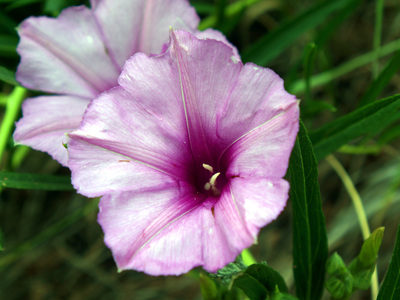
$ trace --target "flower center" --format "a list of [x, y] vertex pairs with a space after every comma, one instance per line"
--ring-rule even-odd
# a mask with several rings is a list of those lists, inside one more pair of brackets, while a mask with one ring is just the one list
[[214, 173], [213, 167], [209, 165], [205, 164], [202, 164], [203, 168], [207, 170], [211, 173], [211, 176], [208, 182], [206, 182], [204, 186], [204, 190], [208, 192], [211, 192], [213, 196], [219, 196], [221, 193], [220, 189], [217, 188], [217, 179], [218, 177], [221, 173], [220, 172]]

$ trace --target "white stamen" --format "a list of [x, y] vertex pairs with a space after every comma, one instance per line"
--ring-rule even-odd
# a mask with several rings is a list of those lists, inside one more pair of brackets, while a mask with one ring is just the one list
[[203, 168], [209, 171], [212, 175], [209, 181], [210, 182], [205, 183], [204, 188], [205, 191], [211, 191], [214, 196], [219, 196], [221, 193], [217, 187], [214, 185], [216, 185], [216, 181], [218, 177], [221, 173], [219, 172], [214, 174], [214, 172], [213, 167], [207, 164], [202, 164]]
[[212, 173], [214, 173], [213, 168], [213, 167], [207, 164], [202, 163], [204, 164], [202, 165], [204, 169], [205, 169], [211, 172]]
[[220, 172], [216, 173], [210, 178], [210, 181], [209, 181], [212, 186], [215, 186], [215, 183], [217, 178], [220, 174]]

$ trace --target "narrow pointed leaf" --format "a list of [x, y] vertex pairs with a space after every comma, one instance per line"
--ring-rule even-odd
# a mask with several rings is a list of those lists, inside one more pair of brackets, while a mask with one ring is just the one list
[[44, 190], [70, 191], [74, 190], [69, 176], [61, 176], [43, 175], [22, 173], [4, 172], [0, 172], [0, 187], [21, 189]]
[[360, 254], [349, 264], [348, 269], [352, 275], [354, 280], [353, 289], [360, 289], [365, 290], [369, 288], [371, 284], [371, 280], [375, 269], [375, 266], [382, 240], [384, 231], [384, 227], [380, 227], [373, 232], [364, 242], [361, 249]]
[[290, 159], [289, 168], [291, 179], [291, 198], [293, 210], [293, 266], [296, 285], [296, 290], [297, 296], [301, 299], [320, 299], [323, 290], [325, 273], [325, 267], [328, 253], [325, 220], [322, 210], [318, 177], [317, 161], [316, 161], [311, 143], [309, 139], [304, 125], [300, 121], [300, 128], [298, 137]]
[[392, 58], [389, 62], [384, 70], [380, 74], [376, 80], [371, 84], [365, 93], [360, 101], [360, 107], [370, 103], [376, 100], [382, 91], [387, 85], [390, 81], [394, 75], [398, 73], [400, 68], [400, 51], [398, 51]]
[[394, 95], [394, 96], [383, 99], [370, 104], [356, 110], [345, 116], [339, 118], [326, 124], [317, 130], [310, 133], [310, 138], [314, 146], [315, 155], [318, 161], [320, 160], [338, 149], [343, 145], [365, 134], [372, 134], [381, 130], [400, 117], [400, 95]]
[[359, 257], [360, 263], [361, 263], [366, 267], [370, 266], [375, 264], [381, 244], [383, 237], [385, 227], [381, 227], [374, 230], [368, 239], [363, 242], [362, 248], [358, 257]]
[[384, 280], [377, 298], [377, 300], [391, 300], [400, 299], [400, 225], [398, 228], [396, 241], [395, 246], [392, 257], [390, 262], [389, 267]]
[[15, 73], [9, 70], [4, 67], [0, 66], [0, 81], [2, 81], [12, 85], [18, 85], [18, 83], [15, 78]]
[[292, 44], [305, 32], [315, 27], [325, 21], [334, 12], [343, 8], [350, 2], [355, 0], [335, 0], [337, 1], [325, 0], [327, 1], [320, 2], [310, 8], [293, 19], [287, 22], [276, 30], [266, 35], [254, 44], [242, 54], [243, 61], [251, 61], [260, 65], [265, 65], [285, 50]]

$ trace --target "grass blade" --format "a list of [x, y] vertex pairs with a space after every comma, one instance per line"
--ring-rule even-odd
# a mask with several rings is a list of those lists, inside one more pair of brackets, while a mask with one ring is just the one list
[[322, 210], [320, 191], [318, 181], [318, 173], [317, 162], [313, 150], [312, 145], [302, 122], [300, 122], [300, 130], [290, 160], [289, 166], [291, 189], [291, 196], [293, 212], [293, 268], [296, 285], [296, 293], [300, 299], [306, 299], [315, 300], [320, 299], [323, 291], [325, 272], [325, 265], [328, 253], [325, 220]]
[[398, 51], [392, 58], [386, 67], [376, 79], [369, 87], [363, 96], [360, 102], [359, 106], [363, 106], [376, 100], [381, 92], [385, 88], [392, 78], [393, 76], [397, 74], [400, 68], [400, 51]]
[[19, 173], [7, 172], [0, 172], [0, 187], [22, 189], [42, 190], [65, 191], [73, 191], [74, 189], [69, 176], [42, 175], [36, 174]]
[[276, 30], [266, 35], [243, 52], [242, 57], [242, 61], [251, 61], [259, 65], [265, 65], [281, 53], [297, 40], [303, 33], [315, 27], [324, 21], [334, 12], [346, 6], [349, 2], [355, 0], [338, 0], [334, 1], [328, 0], [316, 4], [304, 12], [293, 19], [287, 22]]
[[400, 117], [399, 109], [400, 107], [400, 95], [396, 95], [378, 101], [358, 109], [347, 115], [337, 119], [323, 126], [310, 134], [310, 138], [314, 146], [314, 149], [317, 160], [320, 160], [338, 149], [343, 145], [364, 134], [372, 134], [383, 129], [391, 123]]

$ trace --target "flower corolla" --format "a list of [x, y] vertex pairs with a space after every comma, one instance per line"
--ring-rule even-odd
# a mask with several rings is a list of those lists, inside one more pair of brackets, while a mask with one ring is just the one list
[[101, 196], [98, 220], [105, 234], [105, 242], [111, 250], [119, 270], [134, 269], [153, 275], [178, 275], [200, 265], [209, 272], [214, 272], [233, 260], [244, 249], [256, 242], [260, 228], [274, 220], [285, 207], [288, 196], [289, 183], [283, 179], [298, 129], [299, 113], [298, 101], [284, 90], [282, 79], [271, 70], [248, 63], [244, 65], [236, 58], [232, 48], [216, 40], [201, 40], [186, 31], [170, 31], [170, 46], [164, 54], [152, 57], [139, 53], [128, 60], [119, 79], [119, 85], [96, 98], [89, 105], [79, 129], [69, 134], [69, 166], [72, 172], [72, 181], [79, 193], [89, 197]]

